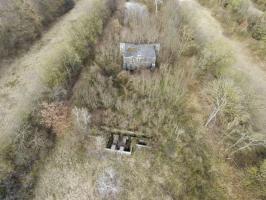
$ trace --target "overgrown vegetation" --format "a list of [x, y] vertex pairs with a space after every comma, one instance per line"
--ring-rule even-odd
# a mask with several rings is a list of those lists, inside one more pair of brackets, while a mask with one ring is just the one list
[[0, 57], [2, 58], [7, 56], [14, 55], [18, 50], [28, 48], [33, 41], [41, 35], [42, 31], [46, 28], [48, 24], [55, 21], [56, 18], [60, 16], [66, 12], [74, 6], [74, 1], [72, 0], [29, 0], [25, 1], [21, 0], [4, 0], [0, 2], [0, 10], [1, 14], [0, 19]]
[[[42, 66], [48, 66], [44, 78], [45, 83], [56, 92], [63, 87], [69, 90], [74, 83], [69, 103], [62, 102], [62, 98], [53, 93], [49, 103], [43, 103], [38, 115], [34, 113], [27, 118], [17, 137], [8, 148], [5, 157], [7, 162], [3, 165], [6, 169], [0, 180], [0, 198], [13, 199], [130, 199], [182, 199], [186, 200], [197, 199], [215, 200], [230, 199], [250, 199], [251, 194], [253, 199], [265, 199], [265, 141], [255, 137], [250, 114], [252, 99], [248, 90], [244, 90], [240, 83], [245, 79], [231, 68], [236, 60], [233, 49], [219, 32], [217, 37], [214, 33], [204, 32], [202, 41], [194, 34], [205, 29], [193, 30], [196, 21], [188, 22], [207, 15], [192, 17], [181, 12], [175, 0], [170, 0], [164, 3], [156, 15], [153, 0], [142, 0], [148, 5], [150, 13], [144, 16], [130, 16], [126, 24], [122, 17], [124, 1], [104, 1], [94, 0], [93, 5], [93, 12], [87, 13], [62, 36], [65, 40], [54, 52], [49, 59], [42, 62]], [[119, 42], [148, 43], [160, 43], [161, 47], [158, 63], [159, 67], [155, 71], [141, 70], [133, 72], [121, 71], [122, 62], [119, 51]], [[102, 127], [107, 127], [141, 133], [150, 138], [151, 148], [139, 150], [135, 148], [132, 157], [125, 157], [103, 153], [106, 143], [107, 134]], [[235, 0], [231, 5], [232, 10], [246, 7]], [[235, 179], [241, 182], [239, 187], [234, 185]], [[232, 177], [225, 173], [233, 168]], [[47, 158], [49, 150], [54, 149]], [[242, 12], [237, 13], [240, 18]]]
[[[43, 93], [38, 102], [44, 99], [50, 103], [44, 103], [39, 106], [34, 105], [32, 114], [27, 115], [21, 127], [17, 130], [15, 135], [10, 144], [6, 144], [4, 151], [1, 151], [0, 199], [29, 199], [33, 197], [33, 190], [38, 177], [39, 169], [42, 163], [51, 149], [53, 149], [56, 136], [62, 135], [67, 129], [69, 113], [68, 107], [62, 101], [67, 99], [67, 96], [63, 90], [57, 88], [68, 88], [74, 82], [72, 78], [78, 75], [83, 64], [92, 60], [94, 47], [101, 34], [104, 25], [108, 18], [116, 7], [115, 1], [98, 1], [96, 0], [85, 4], [87, 7], [84, 7], [84, 13], [79, 16], [79, 22], [72, 26], [67, 30], [67, 34], [63, 36], [65, 40], [53, 51], [52, 56], [47, 60], [43, 56], [39, 64], [43, 66], [49, 65], [49, 67], [44, 67], [46, 73], [43, 77], [44, 82], [54, 89], [52, 94]], [[88, 8], [91, 12], [87, 14]]]
[[[228, 41], [223, 39], [218, 33], [214, 38], [219, 39], [218, 43], [212, 43], [210, 47], [206, 41], [200, 52], [200, 58], [207, 61], [212, 59], [219, 62], [209, 62], [207, 70], [205, 69], [204, 74], [200, 73], [200, 79], [202, 83], [199, 88], [205, 88], [204, 95], [208, 100], [209, 114], [206, 118], [205, 125], [209, 129], [210, 133], [209, 137], [213, 138], [212, 140], [216, 141], [216, 151], [228, 160], [232, 161], [231, 164], [237, 168], [238, 177], [245, 177], [242, 183], [244, 188], [248, 191], [246, 195], [250, 195], [256, 199], [265, 198], [265, 192], [258, 192], [251, 186], [250, 181], [263, 191], [266, 191], [263, 180], [260, 173], [260, 169], [265, 161], [265, 138], [259, 137], [252, 127], [252, 122], [250, 114], [254, 104], [254, 100], [251, 96], [251, 92], [246, 87], [242, 87], [249, 81], [244, 77], [240, 78], [239, 71], [235, 71], [232, 67], [235, 63], [236, 59], [235, 57], [238, 52], [234, 52], [231, 46], [228, 46]], [[247, 19], [247, 9], [243, 1], [225, 1], [222, 5], [226, 7], [225, 11], [219, 7], [217, 8], [217, 1], [205, 2], [209, 6], [214, 6], [215, 15], [220, 19], [231, 27], [233, 23], [231, 18], [226, 18], [226, 9], [230, 9], [231, 15], [238, 19], [243, 20], [243, 17]], [[213, 41], [212, 33], [205, 33], [211, 42]], [[254, 172], [252, 177], [250, 171]], [[198, 14], [198, 18], [203, 17]], [[218, 74], [213, 72], [218, 70]], [[216, 53], [218, 52], [225, 52], [223, 53]]]
[[[245, 188], [254, 196], [255, 193], [256, 199], [265, 198], [265, 192], [259, 192], [249, 183], [251, 182], [256, 185], [257, 188], [261, 188], [261, 191], [265, 191], [264, 179], [260, 174], [260, 169], [265, 161], [266, 150], [265, 145], [265, 139], [258, 136], [252, 127], [252, 120], [250, 114], [251, 110], [254, 105], [254, 100], [250, 95], [250, 91], [244, 90], [242, 86], [236, 83], [239, 81], [238, 77], [225, 71], [221, 76], [217, 76], [218, 79], [211, 80], [206, 89], [208, 99], [211, 104], [211, 109], [204, 125], [209, 127], [211, 133], [215, 132], [219, 134], [214, 136], [214, 137], [218, 145], [217, 147], [223, 157], [231, 161], [231, 164], [237, 168], [240, 177], [245, 177], [242, 183], [244, 188]], [[210, 69], [208, 73], [214, 73]], [[250, 173], [250, 171], [254, 170], [254, 173]], [[248, 176], [244, 176], [247, 172]], [[257, 170], [259, 174], [256, 174]]]
[[30, 199], [32, 196], [32, 192], [36, 181], [38, 169], [38, 165], [37, 164], [47, 156], [49, 152], [49, 150], [53, 148], [55, 137], [53, 133], [48, 129], [41, 125], [39, 121], [39, 117], [37, 113], [33, 113], [25, 117], [23, 125], [20, 129], [10, 145], [6, 147], [5, 152], [0, 152], [5, 158], [3, 165], [5, 162], [7, 166], [3, 171], [3, 167], [0, 174], [0, 199]]
[[[141, 22], [134, 21], [127, 26], [123, 26], [119, 21], [119, 11], [107, 26], [103, 39], [96, 51], [95, 62], [89, 65], [84, 69], [80, 78], [73, 90], [72, 104], [75, 109], [87, 110], [91, 113], [88, 134], [84, 136], [83, 131], [76, 131], [68, 134], [62, 139], [54, 154], [50, 157], [41, 177], [36, 190], [36, 196], [43, 198], [50, 198], [52, 193], [58, 199], [71, 198], [75, 195], [80, 199], [90, 198], [95, 199], [103, 199], [107, 196], [112, 199], [224, 199], [226, 195], [219, 191], [219, 185], [216, 178], [211, 172], [211, 162], [209, 157], [209, 150], [202, 140], [200, 125], [194, 121], [189, 113], [185, 113], [185, 102], [190, 99], [186, 95], [188, 82], [190, 82], [194, 72], [190, 71], [188, 67], [181, 65], [194, 57], [194, 51], [189, 52], [194, 45], [192, 34], [188, 27], [184, 26], [182, 19], [177, 17], [175, 1], [170, 1], [162, 7], [158, 16], [151, 13], [149, 17]], [[161, 45], [160, 68], [152, 72], [144, 70], [133, 73], [121, 71], [121, 60], [119, 56], [119, 41], [137, 42], [159, 42]], [[131, 159], [105, 154], [103, 150], [105, 144], [102, 126], [140, 132], [148, 136], [152, 136], [152, 149], [146, 152], [136, 151]], [[67, 177], [67, 187], [61, 187], [62, 176]], [[73, 149], [70, 153], [64, 154], [67, 148]], [[153, 31], [151, 35], [147, 34], [146, 28]], [[59, 169], [63, 164], [64, 170]], [[147, 25], [141, 27], [142, 22]], [[80, 185], [80, 181], [87, 183]], [[96, 135], [100, 137], [91, 137]]]
[[[209, 7], [211, 7], [216, 17], [221, 21], [223, 26], [226, 27], [226, 32], [228, 35], [232, 35], [242, 40], [248, 41], [250, 48], [254, 54], [259, 56], [262, 60], [266, 60], [264, 55], [266, 51], [265, 44], [266, 38], [265, 40], [266, 28], [265, 13], [262, 12], [264, 11], [258, 10], [262, 7], [256, 7], [248, 0], [236, 0], [218, 1], [220, 2], [214, 1], [207, 1], [201, 0], [200, 2]], [[251, 37], [255, 40], [250, 40]]]
[[253, 0], [253, 1], [257, 6], [258, 8], [264, 11], [266, 11], [266, 2], [263, 0]]
[[228, 68], [234, 63], [235, 57], [234, 59], [232, 50], [229, 45], [228, 45], [221, 39], [222, 40], [213, 41], [212, 43], [206, 44], [204, 45], [199, 54], [199, 58], [198, 67], [203, 71], [199, 73], [211, 73], [214, 77], [218, 78], [222, 76], [228, 72]]
[[73, 78], [75, 78], [79, 73], [83, 64], [87, 61], [93, 59], [94, 55], [94, 50], [97, 40], [103, 31], [103, 27], [106, 21], [110, 15], [112, 11], [110, 7], [106, 7], [108, 6], [105, 1], [103, 2], [99, 2], [95, 1], [94, 5], [93, 3], [94, 9], [89, 13], [84, 13], [84, 14], [77, 23], [74, 24], [70, 29], [66, 31], [65, 41], [57, 50], [54, 55], [44, 62], [43, 65], [50, 66], [46, 71], [46, 73], [44, 76], [44, 80], [50, 88], [54, 88], [60, 86], [64, 86], [66, 87], [73, 82]]

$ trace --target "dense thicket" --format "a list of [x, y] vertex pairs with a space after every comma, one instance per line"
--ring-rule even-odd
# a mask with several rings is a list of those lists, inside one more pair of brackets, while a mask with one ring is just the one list
[[46, 26], [50, 23], [54, 21], [57, 17], [63, 14], [74, 6], [74, 1], [72, 0], [12, 0], [1, 0], [0, 3], [0, 55], [1, 58], [11, 55], [15, 53], [20, 49], [29, 47], [29, 44], [41, 35], [41, 33]]
[[[50, 100], [50, 94], [44, 93], [36, 104], [32, 105], [33, 108], [31, 113], [21, 113], [23, 120], [22, 124], [15, 133], [15, 136], [11, 138], [11, 142], [6, 142], [5, 147], [0, 149], [0, 199], [20, 199], [30, 199], [37, 180], [37, 174], [42, 162], [53, 148], [57, 138], [55, 134], [54, 126], [51, 123], [62, 117], [62, 113], [60, 109], [56, 109], [58, 105], [54, 106], [45, 106], [46, 104], [38, 105], [44, 100]], [[73, 24], [66, 24], [64, 32], [66, 34], [58, 33], [62, 41], [55, 44], [51, 44], [49, 54], [45, 55], [41, 54], [39, 58], [39, 65], [46, 69], [44, 73], [43, 81], [51, 87], [57, 87], [64, 86], [71, 82], [73, 76], [78, 75], [82, 65], [92, 57], [94, 47], [103, 32], [104, 25], [111, 15], [111, 13], [115, 7], [115, 1], [109, 0], [104, 1], [98, 0], [93, 1], [84, 1], [82, 6], [73, 11], [77, 13], [76, 17], [79, 23]], [[55, 93], [53, 97], [57, 97]], [[67, 113], [66, 109], [63, 113]]]
[[253, 0], [253, 1], [257, 6], [258, 8], [264, 11], [266, 11], [266, 1], [264, 0]]

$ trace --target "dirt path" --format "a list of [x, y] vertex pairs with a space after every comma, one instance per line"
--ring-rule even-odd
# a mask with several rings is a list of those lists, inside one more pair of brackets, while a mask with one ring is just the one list
[[202, 6], [194, 0], [182, 0], [178, 1], [181, 10], [183, 10], [189, 19], [191, 27], [193, 27], [196, 33], [196, 38], [199, 43], [203, 44], [210, 43], [216, 40], [221, 40], [232, 48], [236, 61], [233, 66], [237, 70], [238, 70], [247, 76], [248, 80], [247, 87], [254, 91], [256, 97], [259, 101], [258, 108], [252, 113], [253, 117], [252, 117], [256, 131], [266, 136], [266, 71], [264, 71], [266, 68], [266, 63], [256, 61], [252, 58], [251, 53], [247, 47], [242, 43], [230, 38], [226, 37], [223, 33], [224, 32], [220, 23], [212, 16], [210, 11]]
[[44, 34], [41, 40], [35, 43], [31, 49], [25, 55], [10, 62], [2, 63], [0, 67], [0, 140], [0, 145], [6, 142], [7, 136], [12, 135], [21, 124], [22, 115], [31, 110], [35, 101], [40, 97], [43, 92], [47, 90], [42, 82], [42, 75], [46, 67], [40, 63], [44, 60], [49, 59], [50, 55], [55, 52], [56, 48], [63, 44], [63, 36], [68, 27], [78, 19], [90, 6], [90, 0], [80, 0], [72, 10], [61, 18], [58, 22], [54, 24], [52, 28]]
[[256, 104], [255, 109], [252, 114], [253, 116], [253, 121], [255, 130], [260, 133], [264, 134], [265, 137], [266, 135], [266, 73], [265, 68], [266, 70], [266, 64], [262, 62], [259, 63], [254, 61], [249, 50], [244, 44], [237, 41], [230, 40], [230, 42], [234, 49], [236, 53], [236, 57], [237, 61], [234, 66], [240, 71], [244, 73], [248, 78], [249, 79], [249, 83], [248, 83], [251, 90], [255, 93], [256, 97], [255, 96]]

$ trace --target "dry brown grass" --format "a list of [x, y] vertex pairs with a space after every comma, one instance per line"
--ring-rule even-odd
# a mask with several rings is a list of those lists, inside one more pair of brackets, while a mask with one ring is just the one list
[[59, 102], [55, 102], [48, 104], [47, 102], [43, 102], [41, 106], [42, 107], [40, 111], [41, 115], [41, 123], [49, 129], [52, 129], [55, 133], [59, 135], [64, 134], [71, 124], [70, 123], [70, 112], [69, 108], [66, 103]]
[[[247, 199], [252, 198], [257, 199], [264, 198], [265, 194], [258, 191], [254, 188], [260, 188], [265, 191], [264, 186], [257, 176], [257, 175], [246, 178], [244, 174], [248, 172], [250, 164], [254, 166], [256, 173], [260, 174], [260, 166], [265, 158], [264, 137], [262, 138], [256, 133], [250, 117], [255, 106], [249, 90], [251, 81], [256, 82], [257, 75], [254, 76], [249, 74], [250, 66], [255, 66], [260, 70], [258, 64], [251, 58], [242, 63], [243, 59], [250, 56], [247, 50], [242, 51], [243, 46], [239, 43], [235, 43], [233, 38], [229, 39], [222, 33], [223, 31], [218, 21], [212, 17], [210, 12], [198, 5], [194, 5], [194, 9], [187, 10], [188, 20], [193, 19], [189, 14], [197, 15], [190, 24], [190, 26], [194, 28], [196, 33], [201, 32], [204, 37], [196, 37], [196, 40], [205, 48], [201, 48], [200, 59], [207, 60], [208, 57], [218, 61], [222, 61], [222, 63], [210, 62], [212, 66], [218, 68], [209, 68], [200, 78], [200, 83], [196, 95], [201, 99], [200, 105], [205, 110], [203, 114], [210, 113], [206, 117], [205, 125], [209, 127], [206, 130], [205, 140], [215, 153], [216, 161], [212, 165], [213, 168], [220, 168], [222, 176], [226, 178], [219, 183], [225, 185], [230, 184], [230, 190], [234, 192], [229, 192], [230, 198], [241, 199]], [[212, 5], [214, 10], [213, 14], [219, 19], [223, 19], [223, 25], [227, 34], [237, 30], [239, 34], [240, 27], [235, 28], [235, 22], [226, 15], [227, 11], [223, 12], [224, 10], [217, 6], [218, 1], [209, 1], [205, 3]], [[234, 19], [241, 18], [242, 10], [241, 1], [229, 1], [235, 5], [234, 9], [240, 9]], [[211, 84], [211, 92], [202, 96], [202, 93], [197, 93], [204, 88], [210, 89]], [[253, 179], [255, 187], [251, 187], [250, 179]], [[194, 3], [192, 2], [185, 8], [192, 8]], [[213, 70], [221, 70], [222, 73], [213, 73]], [[247, 65], [247, 68], [241, 68], [249, 62], [254, 63]], [[194, 23], [196, 18], [200, 22], [206, 23]], [[241, 180], [239, 184], [234, 184], [236, 180]], [[208, 119], [212, 119], [210, 124], [206, 123]], [[208, 51], [209, 41], [212, 47]], [[227, 21], [230, 24], [229, 29], [226, 25]], [[254, 90], [258, 84], [253, 83]], [[234, 176], [229, 175], [232, 169]], [[201, 38], [206, 38], [205, 42], [202, 42]], [[208, 73], [217, 74], [213, 77]], [[206, 24], [201, 27], [196, 24]], [[205, 21], [209, 17], [213, 19]], [[236, 65], [238, 70], [233, 69]], [[241, 37], [243, 40], [247, 35]], [[210, 100], [206, 103], [204, 99]], [[213, 41], [218, 41], [216, 45]], [[228, 70], [223, 70], [225, 66]], [[202, 22], [200, 17], [203, 17]], [[258, 98], [258, 93], [255, 98]]]
[[[184, 101], [189, 101], [186, 96], [188, 82], [193, 78], [191, 74], [192, 66], [188, 67], [182, 65], [187, 58], [175, 53], [171, 56], [180, 56], [180, 60], [176, 60], [169, 63], [166, 58], [160, 63], [160, 68], [153, 72], [144, 70], [133, 73], [120, 72], [121, 61], [116, 58], [118, 46], [112, 39], [118, 43], [120, 36], [113, 32], [107, 30], [96, 56], [96, 63], [88, 66], [83, 72], [80, 79], [74, 88], [73, 105], [86, 108], [91, 112], [91, 119], [90, 130], [99, 137], [78, 137], [78, 132], [67, 134], [61, 140], [55, 151], [44, 167], [35, 192], [35, 199], [52, 198], [51, 193], [58, 199], [72, 198], [87, 199], [105, 199], [105, 192], [112, 192], [112, 199], [220, 199], [224, 198], [210, 169], [210, 161], [208, 157], [208, 150], [200, 138], [201, 130], [192, 119], [192, 115], [184, 113]], [[124, 157], [117, 155], [107, 154], [104, 150], [106, 134], [99, 128], [103, 125], [110, 127], [143, 132], [146, 136], [152, 136], [152, 150], [136, 150], [131, 157]], [[189, 37], [184, 37], [177, 32], [178, 37], [182, 38], [177, 46], [191, 46]], [[116, 180], [104, 178], [104, 184], [99, 184], [109, 168]], [[112, 31], [117, 27], [122, 30], [115, 19], [108, 25]], [[176, 52], [172, 45], [164, 45], [163, 50]], [[102, 190], [106, 185], [110, 186], [110, 190]], [[175, 34], [167, 34], [168, 37], [175, 37]], [[163, 31], [156, 30], [160, 36]], [[181, 24], [177, 23], [178, 28], [182, 28]], [[162, 44], [164, 39], [159, 37]], [[71, 149], [70, 153], [67, 148]]]
[[[69, 127], [68, 120], [68, 107], [60, 103], [53, 103], [45, 104], [43, 108], [38, 109], [37, 115], [27, 115], [37, 107], [39, 98], [52, 99], [57, 99], [55, 95], [50, 96], [51, 93], [42, 93], [45, 86], [38, 75], [42, 74], [46, 71], [53, 69], [60, 68], [61, 72], [75, 66], [76, 57], [79, 55], [84, 63], [88, 57], [85, 45], [96, 43], [96, 41], [100, 35], [104, 24], [104, 20], [107, 20], [106, 14], [111, 13], [110, 7], [106, 6], [105, 1], [83, 1], [69, 17], [61, 24], [61, 32], [53, 34], [54, 38], [43, 48], [33, 55], [27, 55], [22, 61], [30, 63], [29, 68], [25, 69], [23, 64], [16, 65], [16, 73], [21, 76], [20, 80], [24, 78], [27, 84], [15, 85], [10, 92], [15, 94], [14, 100], [19, 109], [9, 110], [8, 114], [13, 120], [12, 128], [5, 122], [0, 130], [4, 129], [7, 135], [1, 134], [1, 141], [4, 146], [1, 146], [1, 169], [0, 192], [0, 198], [14, 199], [29, 199], [32, 194], [32, 189], [36, 180], [36, 174], [40, 165], [40, 160], [44, 159], [49, 151], [53, 148], [54, 140], [52, 132], [56, 131], [59, 134], [66, 131]], [[19, 90], [20, 86], [28, 89], [32, 92], [26, 94]], [[81, 21], [74, 26], [72, 24], [73, 19]], [[68, 78], [72, 78], [68, 71], [66, 73]], [[86, 31], [87, 25], [91, 31]], [[74, 55], [67, 51], [71, 49]], [[34, 80], [25, 77], [32, 76]], [[42, 113], [42, 123], [39, 121]], [[92, 11], [88, 16], [88, 10]], [[24, 98], [19, 98], [21, 94]], [[63, 79], [59, 79], [65, 81], [70, 81]], [[56, 81], [58, 87], [59, 81]], [[11, 129], [5, 129], [6, 126]], [[8, 139], [12, 140], [9, 143]], [[65, 34], [66, 29], [68, 30]]]
[[9, 1], [4, 1], [6, 0], [0, 2], [0, 10], [1, 14], [0, 19], [0, 54], [1, 58], [15, 54], [19, 50], [23, 49], [27, 49], [33, 41], [37, 39], [45, 28], [58, 17], [65, 13], [74, 6], [74, 1], [70, 0], [48, 0], [44, 1], [34, 0], [21, 1], [23, 0]]
[[[45, 162], [40, 174], [34, 194], [36, 199], [134, 199], [182, 199], [186, 200], [197, 199], [239, 199], [244, 196], [233, 193], [241, 186], [234, 187], [234, 178], [239, 178], [239, 176], [228, 177], [234, 174], [228, 165], [212, 151], [218, 149], [208, 147], [205, 138], [209, 134], [207, 129], [201, 123], [210, 107], [215, 105], [217, 98], [227, 96], [227, 103], [216, 118], [226, 126], [235, 121], [241, 126], [246, 113], [246, 109], [243, 103], [246, 99], [241, 90], [233, 81], [216, 80], [211, 70], [207, 68], [205, 76], [196, 76], [199, 69], [194, 70], [198, 65], [194, 63], [196, 52], [187, 55], [187, 50], [195, 46], [190, 28], [183, 26], [184, 19], [178, 17], [173, 1], [169, 1], [161, 10], [161, 21], [154, 14], [145, 22], [155, 35], [150, 36], [140, 29], [143, 22], [139, 23], [135, 21], [127, 27], [128, 40], [135, 42], [148, 41], [161, 43], [163, 52], [160, 59], [160, 68], [152, 72], [145, 70], [132, 73], [126, 72], [120, 72], [121, 62], [118, 43], [123, 37], [124, 28], [119, 22], [116, 15], [107, 26], [101, 43], [97, 46], [95, 63], [87, 65], [73, 90], [72, 105], [90, 111], [92, 120], [87, 131], [98, 137], [93, 137], [71, 127], [68, 129], [69, 133], [63, 135], [51, 155]], [[106, 142], [106, 133], [101, 130], [102, 125], [110, 127], [142, 132], [147, 136], [151, 136], [151, 149], [143, 150], [135, 150], [131, 157], [125, 157], [106, 153], [104, 149]], [[218, 60], [219, 66], [228, 65], [227, 54], [227, 48], [218, 51], [219, 43], [209, 49], [207, 44], [201, 54], [196, 54], [205, 61], [202, 66], [211, 65]], [[208, 109], [202, 107], [203, 98], [209, 98]], [[201, 89], [211, 80], [204, 95]], [[52, 118], [48, 114], [50, 124]]]

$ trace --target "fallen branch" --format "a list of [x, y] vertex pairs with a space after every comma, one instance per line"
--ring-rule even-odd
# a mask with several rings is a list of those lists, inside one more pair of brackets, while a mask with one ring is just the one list
[[121, 134], [128, 135], [135, 137], [139, 136], [149, 138], [151, 138], [151, 136], [148, 136], [144, 134], [139, 132], [135, 132], [127, 130], [118, 129], [116, 128], [112, 128], [104, 126], [101, 126], [101, 129], [105, 131], [109, 131], [108, 132]]
[[205, 127], [207, 127], [212, 120], [216, 118], [217, 114], [223, 109], [227, 102], [226, 101], [226, 96], [225, 94], [220, 98], [217, 97], [216, 102], [215, 108], [214, 109], [210, 115], [206, 123], [205, 122]]

